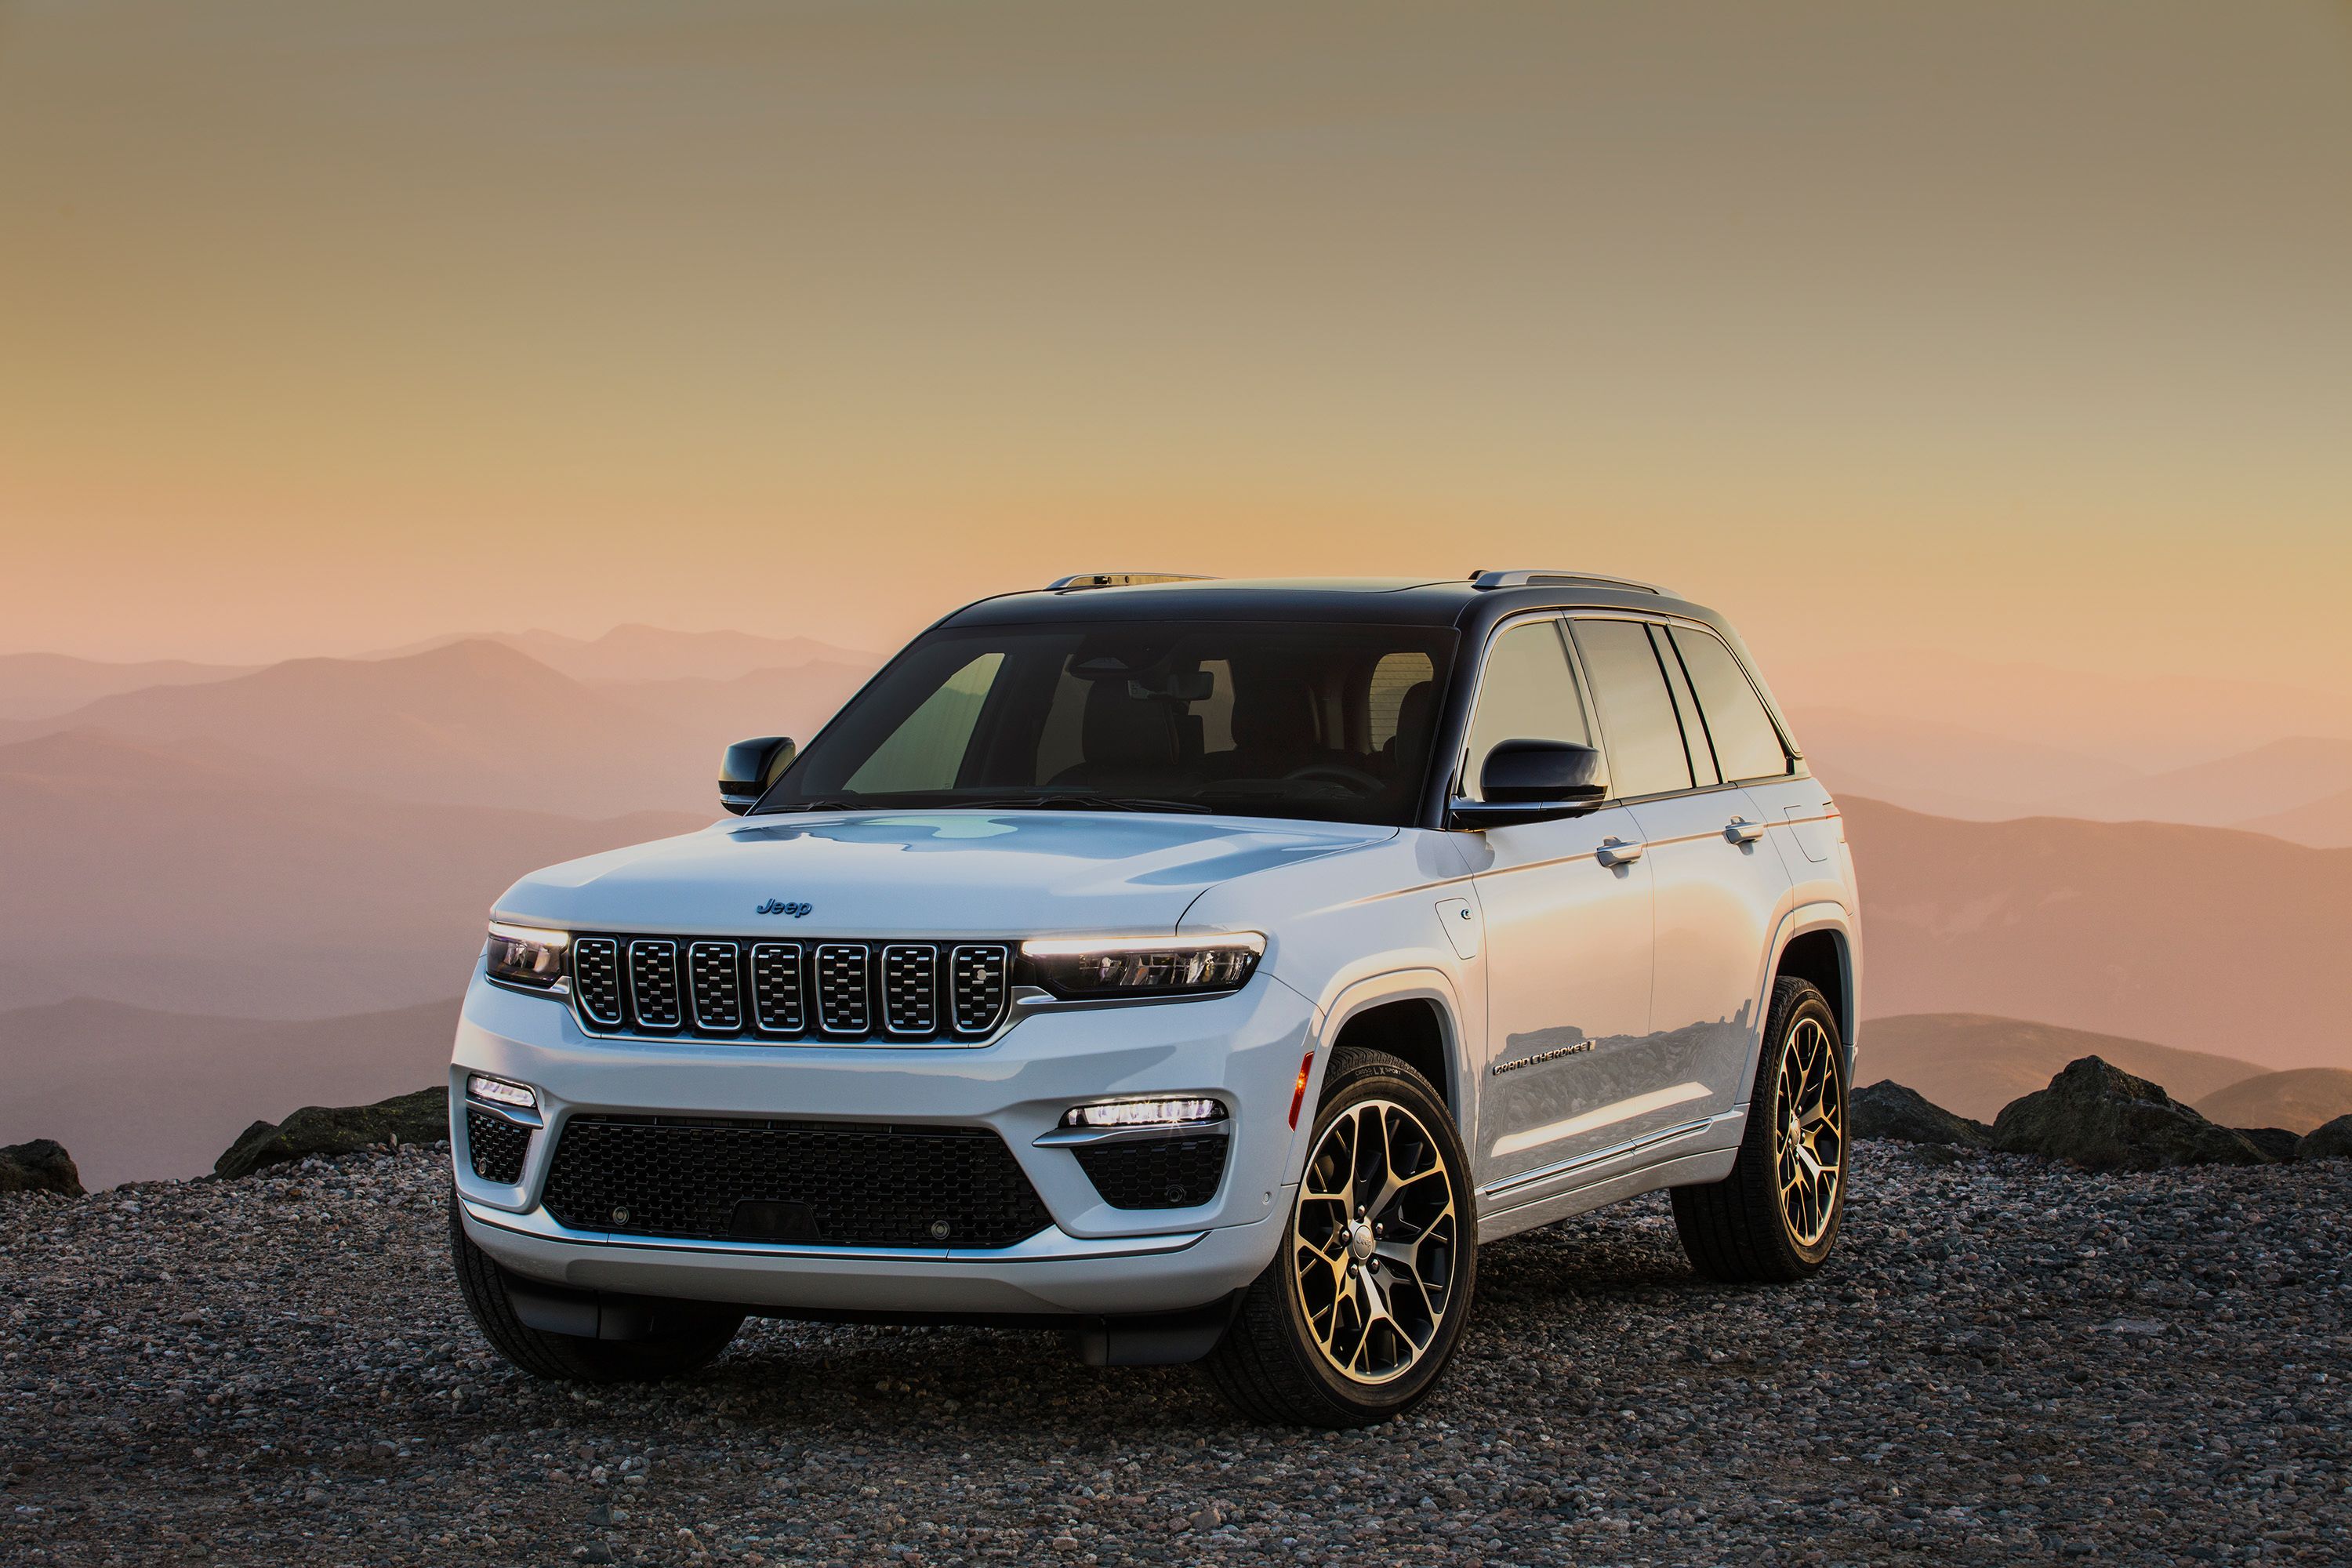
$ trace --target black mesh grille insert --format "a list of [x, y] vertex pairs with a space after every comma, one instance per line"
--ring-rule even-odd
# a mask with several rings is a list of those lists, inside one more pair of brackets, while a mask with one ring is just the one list
[[751, 957], [754, 1018], [760, 1030], [780, 1034], [801, 1034], [807, 1026], [802, 984], [802, 951], [798, 943], [763, 942], [753, 944]]
[[583, 1014], [592, 1022], [610, 1026], [617, 1026], [623, 1021], [623, 1002], [618, 961], [618, 942], [613, 937], [583, 937], [572, 942], [572, 984]]
[[519, 1182], [532, 1130], [495, 1112], [470, 1104], [466, 1107], [467, 1135], [471, 1168], [483, 1180], [509, 1184]]
[[954, 1026], [959, 1033], [972, 1035], [984, 1034], [994, 1028], [1005, 1008], [1011, 952], [1006, 945], [957, 945], [951, 956]]
[[885, 1026], [892, 1035], [929, 1036], [937, 1032], [937, 951], [927, 944], [891, 944], [882, 951], [882, 986]]
[[731, 942], [700, 941], [691, 943], [688, 949], [695, 1022], [699, 1030], [719, 1033], [735, 1033], [743, 1026], [737, 944]]
[[1108, 1205], [1125, 1209], [1181, 1208], [1209, 1203], [1220, 1184], [1226, 1159], [1228, 1137], [1219, 1134], [1083, 1146], [1075, 1151], [1081, 1167]]
[[683, 1021], [678, 985], [677, 944], [670, 940], [640, 938], [629, 942], [629, 986], [632, 1007], [640, 1026], [660, 1030], [677, 1029]]
[[827, 1033], [862, 1036], [870, 1032], [872, 1024], [867, 994], [868, 952], [865, 946], [846, 943], [826, 943], [816, 948], [817, 1023]]
[[730, 1238], [888, 1247], [991, 1249], [1007, 1247], [1048, 1226], [1052, 1218], [1000, 1136], [987, 1128], [922, 1128], [862, 1123], [637, 1119], [578, 1116], [562, 1129], [544, 1193], [545, 1206], [557, 1220], [575, 1229], [697, 1238]]
[[981, 1042], [1002, 1028], [1009, 1013], [1014, 957], [1012, 943], [742, 939], [599, 933], [575, 936], [572, 944], [572, 987], [580, 1021], [591, 1033], [632, 1032], [744, 1042], [868, 1040]]

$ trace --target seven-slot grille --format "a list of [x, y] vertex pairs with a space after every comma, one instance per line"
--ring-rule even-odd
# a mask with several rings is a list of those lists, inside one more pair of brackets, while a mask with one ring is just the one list
[[572, 994], [581, 1021], [590, 1030], [732, 1040], [883, 1039], [910, 1041], [984, 1038], [1002, 1023], [1010, 997], [1012, 951], [1009, 943], [883, 942], [583, 935], [571, 942]]

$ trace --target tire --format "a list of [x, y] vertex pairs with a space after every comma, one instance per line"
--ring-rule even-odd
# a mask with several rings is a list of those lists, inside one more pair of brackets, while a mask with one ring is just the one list
[[[1683, 1248], [1694, 1268], [1706, 1278], [1732, 1283], [1793, 1282], [1813, 1274], [1829, 1257], [1840, 1229], [1846, 1186], [1846, 1063], [1836, 1018], [1822, 993], [1808, 981], [1783, 977], [1775, 984], [1744, 1136], [1731, 1174], [1717, 1183], [1673, 1188], [1671, 1203]], [[1792, 1103], [1798, 1116], [1793, 1140], [1790, 1122]]]
[[541, 1378], [572, 1383], [607, 1384], [658, 1381], [692, 1373], [716, 1358], [733, 1338], [744, 1318], [740, 1311], [711, 1310], [694, 1303], [678, 1303], [675, 1320], [657, 1317], [652, 1335], [640, 1340], [609, 1341], [555, 1333], [530, 1327], [518, 1317], [509, 1297], [507, 1273], [466, 1235], [454, 1189], [449, 1203], [450, 1247], [460, 1292], [470, 1315], [492, 1348], [518, 1369]]
[[[1244, 1292], [1233, 1323], [1201, 1367], [1211, 1385], [1244, 1416], [1265, 1424], [1342, 1428], [1374, 1425], [1410, 1411], [1431, 1394], [1455, 1348], [1473, 1303], [1476, 1267], [1475, 1221], [1467, 1157], [1449, 1113], [1432, 1088], [1406, 1063], [1384, 1053], [1345, 1047], [1335, 1051], [1312, 1128], [1307, 1166], [1287, 1217], [1278, 1255]], [[1389, 1184], [1391, 1163], [1412, 1173], [1397, 1186]], [[1363, 1135], [1377, 1131], [1378, 1148]]]

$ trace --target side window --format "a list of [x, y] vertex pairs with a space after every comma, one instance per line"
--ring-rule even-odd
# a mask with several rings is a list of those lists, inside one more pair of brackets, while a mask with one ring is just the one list
[[1479, 798], [1478, 781], [1487, 754], [1497, 743], [1510, 740], [1547, 740], [1591, 744], [1573, 673], [1555, 620], [1526, 622], [1505, 630], [1490, 646], [1470, 733], [1463, 785], [1470, 798]]
[[1573, 637], [1594, 689], [1615, 795], [1631, 797], [1692, 788], [1693, 780], [1670, 689], [1644, 625], [1633, 622], [1580, 619], [1573, 621]]
[[1707, 787], [1722, 782], [1697, 703], [1681, 661], [1668, 637], [1668, 628], [1654, 624], [1649, 628], [1655, 654], [1665, 675], [1681, 727], [1686, 753], [1696, 785]]
[[1790, 763], [1776, 729], [1748, 677], [1726, 645], [1711, 635], [1677, 627], [1671, 636], [1696, 694], [1708, 734], [1724, 778], [1734, 781], [1786, 775]]
[[851, 791], [877, 794], [954, 788], [983, 705], [1004, 657], [992, 652], [970, 661], [932, 693], [864, 762], [845, 783]]

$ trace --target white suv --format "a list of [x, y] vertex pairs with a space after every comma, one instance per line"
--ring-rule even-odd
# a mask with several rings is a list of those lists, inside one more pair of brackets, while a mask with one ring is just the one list
[[892, 660], [803, 751], [778, 739], [730, 748], [720, 794], [740, 820], [533, 873], [500, 896], [453, 1051], [454, 1245], [467, 1302], [494, 1346], [533, 1373], [591, 1380], [672, 1375], [713, 1358], [746, 1316], [1061, 1327], [1096, 1365], [1202, 1361], [1216, 1387], [1253, 1417], [1336, 1426], [1386, 1419], [1428, 1394], [1471, 1313], [1478, 1245], [1634, 1194], [1666, 1187], [1692, 1263], [1718, 1279], [1795, 1280], [1822, 1264], [1839, 1229], [1859, 954], [1854, 880], [1839, 818], [1722, 619], [1659, 588], [1583, 574], [1513, 571], [1455, 581], [1217, 582], [1108, 574], [979, 602], [941, 620]]

